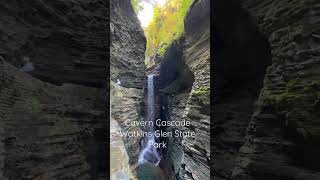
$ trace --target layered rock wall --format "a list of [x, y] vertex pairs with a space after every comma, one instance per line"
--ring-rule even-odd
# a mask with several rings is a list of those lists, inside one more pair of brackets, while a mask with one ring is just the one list
[[[106, 96], [105, 88], [107, 67], [106, 56], [106, 45], [109, 37], [106, 31], [108, 19], [108, 1], [96, 0], [89, 1], [75, 0], [60, 1], [56, 0], [46, 2], [39, 0], [32, 0], [27, 2], [21, 1], [9, 1], [5, 3], [0, 3], [1, 42], [0, 49], [0, 113], [1, 134], [0, 155], [0, 179], [92, 179], [107, 178], [107, 162], [102, 160], [107, 158], [107, 126], [105, 114]], [[28, 57], [34, 68], [32, 71], [24, 72], [19, 69]]]
[[66, 82], [100, 87], [105, 86], [106, 60], [107, 42], [109, 37], [107, 33], [108, 23], [108, 1], [100, 0], [92, 0], [88, 1], [80, 0], [70, 0], [62, 1], [58, 0], [46, 1], [39, 0], [23, 1], [14, 0], [0, 4], [0, 38], [0, 54], [9, 62], [18, 68], [22, 66], [24, 57], [28, 57], [33, 64], [34, 70], [29, 73], [38, 78], [56, 84], [61, 84]]
[[111, 11], [110, 17], [111, 17], [110, 27], [111, 35], [111, 44], [110, 50], [111, 56], [110, 63], [111, 79], [114, 83], [120, 81], [123, 87], [142, 89], [145, 83], [146, 69], [145, 71], [144, 59], [145, 55], [144, 54], [146, 47], [146, 40], [142, 29], [139, 21], [135, 13], [129, 0], [113, 0], [110, 7]]
[[[212, 170], [214, 179], [256, 180], [271, 179], [319, 179], [319, 167], [316, 162], [319, 161], [317, 154], [319, 150], [318, 124], [319, 114], [319, 63], [318, 36], [319, 32], [318, 9], [319, 3], [315, 1], [276, 1], [243, 0], [239, 1], [216, 1], [214, 9], [214, 39], [215, 51], [214, 56], [215, 82], [213, 113], [214, 141], [213, 145], [214, 153]], [[239, 68], [246, 67], [239, 72]], [[240, 83], [235, 83], [240, 79]]]
[[166, 139], [169, 148], [164, 150], [164, 158], [160, 165], [163, 167], [169, 178], [176, 179], [210, 179], [209, 161], [210, 161], [210, 72], [210, 1], [206, 0], [198, 0], [193, 3], [185, 19], [185, 32], [183, 37], [179, 40], [173, 43], [168, 49], [160, 63], [160, 68], [154, 68], [160, 72], [156, 80], [156, 87], [159, 88], [159, 99], [161, 99], [159, 109], [160, 114], [159, 117], [163, 120], [180, 121], [185, 120], [191, 123], [191, 127], [167, 127], [166, 131], [174, 132], [177, 129], [186, 132], [196, 132], [196, 137], [174, 137]]
[[183, 54], [184, 61], [194, 75], [194, 80], [183, 117], [187, 120], [191, 122], [191, 126], [184, 130], [197, 133], [195, 137], [182, 138], [182, 146], [184, 153], [183, 161], [182, 161], [180, 173], [183, 172], [184, 178], [199, 179], [210, 179], [209, 160], [210, 162], [210, 0], [200, 0], [194, 2], [189, 11], [185, 19], [185, 38]]
[[246, 130], [255, 107], [254, 104], [258, 96], [263, 83], [264, 76], [267, 65], [271, 64], [271, 57], [268, 42], [258, 30], [257, 26], [255, 26], [250, 17], [241, 7], [240, 3], [236, 1], [216, 1], [213, 7], [213, 50], [214, 48], [213, 56], [214, 60], [213, 65], [213, 96], [214, 101], [212, 105], [212, 133], [211, 131], [213, 153], [211, 170], [213, 179], [230, 179], [239, 153], [239, 148], [243, 145], [246, 134]]
[[66, 84], [59, 87], [43, 82], [17, 70], [16, 68], [1, 60], [1, 99], [0, 103], [1, 107], [1, 140], [2, 144], [1, 149], [2, 164], [1, 175], [9, 179], [98, 179], [98, 176], [105, 177], [106, 163], [98, 161], [102, 158], [106, 158], [105, 117], [103, 98], [99, 89], [70, 84]]
[[[140, 126], [135, 126], [125, 125], [125, 121], [130, 122], [143, 120], [141, 112], [147, 107], [143, 107], [144, 91], [146, 73], [144, 62], [144, 56], [146, 41], [143, 32], [136, 15], [131, 5], [130, 0], [111, 0], [111, 22], [110, 26], [111, 32], [111, 46], [110, 50], [111, 54], [110, 64], [111, 78], [110, 84], [111, 96], [110, 94], [111, 102], [111, 117], [118, 122], [123, 132], [127, 132], [140, 131]], [[140, 144], [140, 137], [124, 137], [123, 138], [126, 149], [129, 156], [129, 162], [132, 166], [137, 164]]]
[[259, 29], [267, 38], [271, 48], [272, 58], [272, 65], [268, 67], [264, 81], [263, 88], [258, 99], [257, 106], [249, 124], [245, 142], [240, 151], [240, 155], [237, 161], [237, 165], [233, 172], [233, 178], [238, 179], [319, 179], [319, 166], [316, 162], [320, 161], [317, 154], [319, 150], [319, 83], [319, 50], [318, 46], [319, 42], [319, 8], [318, 10], [319, 2], [298, 0], [294, 1], [265, 1], [243, 0], [241, 2], [244, 9], [249, 12]]

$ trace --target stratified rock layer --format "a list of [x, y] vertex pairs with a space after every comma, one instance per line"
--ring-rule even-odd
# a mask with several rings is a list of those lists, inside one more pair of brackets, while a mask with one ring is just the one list
[[127, 87], [131, 87], [141, 89], [145, 83], [144, 79], [145, 79], [146, 72], [144, 64], [144, 54], [146, 47], [146, 40], [141, 27], [138, 19], [135, 13], [129, 0], [112, 0], [110, 8], [111, 10], [110, 14], [111, 20], [110, 24], [111, 36], [111, 45], [110, 49], [111, 57], [110, 64], [111, 68], [110, 69], [111, 80], [115, 82], [121, 82], [121, 86]]
[[[214, 179], [256, 180], [273, 179], [289, 180], [293, 179], [306, 180], [320, 179], [319, 158], [319, 110], [319, 78], [320, 74], [319, 53], [319, 2], [315, 1], [294, 0], [294, 1], [257, 0], [221, 1], [215, 3], [216, 7], [213, 20], [215, 43], [215, 74], [218, 79], [214, 95], [215, 101], [213, 105], [214, 139], [213, 146], [212, 170]], [[261, 42], [264, 38], [268, 41], [268, 47]], [[238, 47], [237, 52], [229, 47]], [[241, 71], [236, 67], [246, 67]], [[247, 61], [242, 61], [243, 57], [247, 57]], [[240, 78], [242, 83], [236, 83]], [[250, 66], [245, 65], [250, 61]], [[268, 56], [268, 48], [270, 52]]]
[[319, 112], [320, 108], [319, 101], [319, 80], [320, 76], [319, 49], [319, 2], [299, 0], [291, 1], [276, 1], [242, 0], [242, 7], [249, 12], [261, 32], [267, 37], [270, 44], [272, 55], [272, 65], [268, 67], [264, 81], [264, 84], [259, 97], [256, 108], [249, 124], [246, 139], [244, 144], [240, 149], [240, 155], [238, 158], [236, 167], [233, 171], [233, 177], [236, 179], [261, 179], [265, 178], [272, 179], [299, 179], [303, 180], [316, 179], [320, 179], [320, 170], [318, 153], [320, 149]]
[[214, 69], [213, 74], [213, 89], [212, 118], [211, 122], [213, 128], [211, 133], [213, 153], [211, 170], [213, 179], [230, 179], [234, 166], [239, 153], [239, 149], [243, 144], [250, 118], [254, 110], [254, 103], [257, 98], [262, 85], [266, 67], [271, 63], [271, 56], [267, 40], [259, 33], [258, 29], [251, 20], [249, 15], [241, 8], [240, 4], [235, 1], [216, 1], [213, 11], [213, 25], [214, 29], [213, 36], [213, 47], [214, 51], [213, 56], [214, 60], [213, 65]]
[[98, 176], [105, 177], [106, 162], [100, 162], [101, 158], [106, 158], [105, 119], [103, 98], [99, 89], [69, 84], [58, 87], [48, 83], [43, 82], [19, 71], [14, 67], [1, 60], [0, 65], [0, 96], [1, 148], [1, 163], [0, 176], [15, 180], [24, 179], [32, 179], [36, 180], [47, 179], [97, 179]]
[[193, 3], [185, 19], [185, 32], [183, 37], [170, 45], [158, 67], [154, 68], [156, 76], [156, 83], [157, 93], [159, 97], [157, 102], [160, 114], [159, 116], [162, 120], [177, 121], [185, 120], [190, 122], [192, 126], [186, 127], [166, 127], [165, 130], [173, 133], [177, 130], [196, 133], [196, 137], [174, 137], [165, 139], [168, 144], [168, 149], [163, 149], [164, 154], [164, 158], [160, 165], [164, 168], [169, 179], [210, 179], [209, 161], [210, 161], [210, 0], [198, 0]]
[[92, 0], [88, 1], [80, 0], [57, 0], [47, 1], [37, 0], [23, 1], [13, 0], [0, 4], [0, 41], [1, 45], [0, 49], [0, 53], [7, 61], [17, 67], [21, 66], [23, 57], [29, 57], [35, 68], [30, 74], [45, 81], [60, 84], [67, 82], [81, 84], [91, 86], [105, 86], [105, 78], [107, 65], [106, 58], [107, 43], [109, 36], [107, 33], [108, 23], [108, 1], [100, 0]]
[[194, 2], [187, 15], [185, 21], [185, 39], [183, 55], [186, 64], [194, 75], [194, 81], [191, 92], [189, 96], [185, 111], [184, 117], [186, 120], [191, 122], [191, 126], [183, 130], [195, 133], [197, 135], [193, 138], [189, 137], [187, 138], [183, 138], [182, 143], [184, 154], [182, 165], [182, 167], [185, 179], [192, 178], [196, 180], [206, 179], [210, 179], [210, 171], [209, 167], [210, 155], [210, 0], [200, 0]]
[[[105, 114], [106, 99], [104, 90], [101, 88], [106, 86], [106, 74], [107, 70], [106, 47], [109, 37], [106, 31], [108, 19], [108, 1], [98, 0], [85, 1], [81, 0], [54, 0], [50, 1], [32, 0], [27, 2], [14, 0], [0, 4], [0, 43], [0, 92], [0, 126], [0, 179], [32, 179], [36, 180], [49, 179], [95, 179], [106, 178], [107, 168], [107, 126]], [[35, 69], [26, 73], [19, 69], [27, 57]]]
[[[110, 26], [111, 30], [111, 59], [110, 68], [111, 80], [110, 84], [111, 96], [110, 94], [111, 102], [111, 117], [119, 123], [123, 133], [135, 131], [140, 131], [140, 126], [128, 126], [124, 124], [126, 120], [128, 124], [134, 121], [141, 121], [142, 117], [141, 113], [145, 107], [142, 108], [143, 102], [146, 72], [144, 62], [144, 54], [146, 42], [143, 32], [136, 15], [131, 5], [130, 0], [111, 0], [111, 22]], [[129, 158], [129, 162], [132, 166], [138, 163], [138, 158], [140, 143], [140, 137], [132, 137], [124, 136], [123, 139]]]

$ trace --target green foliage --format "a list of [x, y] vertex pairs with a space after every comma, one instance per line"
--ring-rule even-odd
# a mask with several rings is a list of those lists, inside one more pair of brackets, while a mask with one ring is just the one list
[[276, 108], [278, 112], [286, 111], [289, 109], [296, 108], [300, 106], [304, 107], [316, 105], [318, 103], [314, 103], [314, 101], [319, 101], [320, 99], [320, 81], [318, 80], [314, 80], [309, 82], [305, 82], [300, 80], [290, 80], [286, 85], [286, 86], [279, 89], [273, 89], [268, 95], [264, 97], [265, 105], [266, 107], [271, 108], [269, 107]]
[[154, 13], [153, 18], [149, 25], [144, 29], [147, 40], [146, 55], [148, 57], [153, 57], [157, 54], [163, 56], [169, 45], [175, 40], [181, 37], [184, 31], [184, 19], [193, 1], [194, 0], [167, 0], [166, 4], [163, 7], [157, 6], [154, 7]]
[[210, 87], [201, 87], [197, 89], [194, 91], [194, 94], [201, 95], [209, 95], [210, 93]]
[[144, 9], [143, 8], [140, 3], [140, 0], [131, 0], [131, 3], [134, 10], [136, 14], [140, 13], [138, 12]]

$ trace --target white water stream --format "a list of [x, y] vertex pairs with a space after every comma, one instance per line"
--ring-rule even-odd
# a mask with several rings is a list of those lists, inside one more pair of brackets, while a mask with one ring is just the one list
[[[155, 130], [154, 123], [147, 123], [150, 124], [154, 124], [152, 125], [148, 125], [145, 129], [153, 135], [149, 136], [143, 140], [144, 143], [142, 144], [143, 148], [139, 155], [139, 157], [138, 164], [142, 164], [148, 162], [158, 165], [161, 159], [161, 158], [157, 150], [153, 145], [154, 144], [155, 144], [157, 139], [156, 138], [154, 134]], [[148, 86], [148, 105], [147, 103], [148, 109], [148, 117], [147, 121], [155, 121], [155, 117], [154, 112], [155, 108], [154, 99], [154, 88], [153, 75], [148, 75], [148, 82], [147, 80]]]

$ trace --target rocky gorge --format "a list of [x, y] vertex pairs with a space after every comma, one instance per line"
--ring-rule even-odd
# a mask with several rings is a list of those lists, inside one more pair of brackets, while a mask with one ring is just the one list
[[[123, 177], [135, 179], [140, 165], [138, 161], [143, 141], [141, 137], [120, 137], [119, 132], [139, 132], [143, 130], [138, 124], [148, 117], [148, 75], [152, 75], [154, 84], [155, 118], [164, 121], [190, 122], [191, 126], [158, 126], [157, 130], [172, 132], [178, 130], [195, 133], [196, 137], [164, 137], [160, 139], [169, 145], [160, 149], [161, 159], [158, 167], [149, 166], [145, 168], [161, 179], [176, 180], [270, 180], [320, 180], [319, 151], [319, 112], [320, 108], [319, 53], [320, 21], [319, 4], [318, 0], [194, 0], [184, 20], [184, 32], [182, 37], [170, 44], [164, 55], [156, 60], [155, 65], [147, 69], [145, 63], [146, 39], [142, 28], [129, 0], [53, 0], [49, 1], [37, 0], [22, 1], [12, 0], [0, 5], [0, 180], [96, 180]], [[110, 132], [117, 144], [117, 148], [110, 148], [110, 154], [115, 162], [108, 163], [108, 149], [109, 127], [114, 128]], [[33, 69], [25, 71], [21, 68], [31, 62]], [[112, 176], [107, 175], [109, 168]]]
[[[144, 63], [145, 40], [142, 29], [135, 17], [133, 9], [130, 9], [130, 1], [117, 1], [111, 2], [111, 9], [117, 9], [111, 15], [111, 33], [114, 33], [111, 45], [111, 62], [115, 62], [111, 67], [111, 117], [117, 121], [124, 131], [135, 131], [140, 128], [138, 125], [129, 127], [125, 125], [125, 121], [141, 121], [147, 117], [147, 90], [146, 78], [147, 74], [154, 76], [155, 100], [155, 119], [159, 118], [162, 121], [180, 121], [187, 120], [191, 122], [190, 129], [181, 129], [179, 130], [194, 132], [198, 135], [194, 138], [161, 138], [168, 144], [168, 148], [161, 149], [162, 159], [159, 166], [166, 173], [166, 179], [186, 179], [190, 178], [201, 179], [209, 179], [210, 173], [209, 169], [210, 153], [210, 107], [210, 1], [203, 0], [194, 2], [185, 20], [185, 35], [171, 45], [166, 52], [164, 56], [151, 68], [146, 71]], [[139, 150], [139, 146], [143, 138], [126, 138], [125, 136], [124, 140], [132, 169], [138, 166], [137, 161]], [[183, 127], [155, 127], [162, 131], [171, 132]], [[127, 82], [136, 82], [134, 86]], [[121, 22], [125, 24], [120, 26]]]
[[[107, 144], [108, 126], [105, 109], [107, 104], [106, 91], [106, 78], [107, 66], [106, 55], [107, 49], [105, 44], [109, 41], [106, 31], [108, 22], [107, 15], [109, 5], [107, 1], [99, 0], [89, 1], [75, 0], [59, 1], [61, 0], [45, 1], [40, 0], [20, 1], [15, 1], [0, 2], [0, 39], [1, 43], [0, 48], [0, 180], [14, 180], [74, 179], [107, 179]], [[23, 68], [28, 65], [33, 68]]]
[[319, 43], [318, 39], [319, 29], [319, 2], [299, 0], [293, 1], [276, 1], [272, 0], [264, 1], [254, 0], [222, 1], [216, 0], [213, 6], [213, 30], [214, 48], [213, 62], [214, 70], [214, 91], [213, 95], [214, 101], [212, 105], [213, 141], [212, 174], [211, 178], [215, 179], [258, 180], [268, 179], [309, 180], [319, 179], [319, 165], [315, 163], [318, 159], [319, 143], [319, 113], [319, 60]]
[[[277, 179], [299, 179], [312, 180], [319, 179], [319, 165], [317, 165], [317, 153], [319, 149], [318, 135], [319, 107], [319, 94], [318, 81], [319, 77], [318, 48], [318, 5], [317, 1], [281, 1], [237, 0], [223, 1], [218, 0], [211, 2], [213, 15], [210, 20], [208, 8], [210, 1], [198, 1], [193, 3], [185, 20], [185, 32], [182, 38], [172, 43], [162, 58], [156, 60], [155, 65], [148, 70], [147, 74], [151, 74], [155, 76], [156, 112], [156, 117], [165, 120], [181, 120], [189, 119], [194, 125], [187, 129], [198, 133], [196, 138], [163, 138], [169, 145], [168, 149], [161, 151], [164, 155], [160, 165], [165, 172], [168, 179], [222, 179], [248, 180]], [[210, 22], [212, 27], [212, 63], [210, 59], [209, 32]], [[172, 127], [161, 128], [167, 131], [175, 131]], [[212, 87], [211, 102], [209, 97], [210, 83]], [[210, 63], [213, 74], [209, 75]], [[209, 141], [211, 135], [211, 146], [207, 146]], [[142, 106], [147, 103], [145, 97]]]

